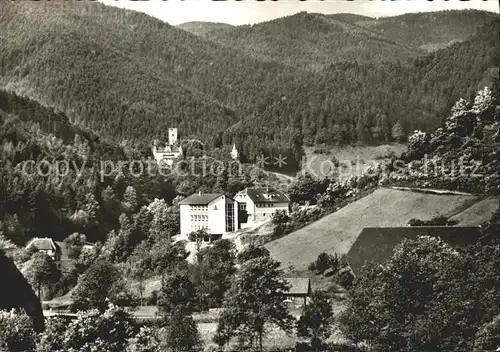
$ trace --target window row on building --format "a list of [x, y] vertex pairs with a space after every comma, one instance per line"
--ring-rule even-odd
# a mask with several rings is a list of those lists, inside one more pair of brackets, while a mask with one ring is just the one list
[[208, 211], [208, 205], [190, 205], [190, 209], [194, 211]]
[[256, 207], [262, 208], [260, 207], [274, 207], [275, 205], [271, 203], [266, 203], [262, 204], [258, 203], [257, 202]]
[[192, 221], [208, 221], [208, 215], [192, 215], [190, 216], [191, 220]]

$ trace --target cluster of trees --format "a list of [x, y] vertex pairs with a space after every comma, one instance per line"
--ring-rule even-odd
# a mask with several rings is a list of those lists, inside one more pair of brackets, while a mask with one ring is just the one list
[[486, 23], [490, 23], [495, 15], [491, 12], [470, 9], [472, 10], [460, 11], [449, 10], [424, 13], [408, 13], [397, 16], [369, 20], [364, 24], [371, 27], [373, 30], [383, 32], [400, 43], [405, 43], [410, 46], [415, 47], [421, 47], [427, 50], [437, 49], [456, 41], [460, 41], [465, 39]]
[[137, 324], [130, 313], [119, 307], [109, 303], [103, 312], [96, 309], [80, 312], [76, 319], [72, 320], [62, 317], [49, 318], [44, 332], [36, 334], [29, 318], [24, 313], [16, 311], [6, 312], [0, 312], [0, 347], [10, 351], [34, 351], [38, 352], [61, 351], [82, 351], [133, 352], [161, 351], [155, 330], [147, 327], [142, 327]]
[[[257, 346], [262, 350], [264, 333], [271, 328], [279, 328], [291, 334], [295, 329], [298, 337], [310, 339], [310, 345], [318, 350], [330, 335], [333, 322], [333, 311], [329, 294], [319, 291], [314, 293], [309, 304], [298, 321], [290, 314], [284, 298], [289, 288], [280, 269], [280, 264], [272, 259], [265, 248], [251, 245], [237, 255], [231, 242], [219, 239], [214, 245], [199, 252], [196, 264], [190, 266], [182, 255], [162, 259], [169, 264], [164, 269], [161, 288], [156, 302], [160, 316], [156, 323], [140, 324], [134, 320], [129, 309], [137, 304], [137, 300], [130, 293], [117, 266], [102, 259], [96, 260], [79, 280], [78, 285], [73, 293], [74, 307], [78, 312], [77, 318], [69, 322], [59, 316], [49, 319], [43, 332], [36, 335], [31, 319], [20, 311], [0, 312], [0, 346], [12, 351], [23, 351], [28, 350], [40, 352], [70, 350], [81, 351], [94, 350], [114, 352], [119, 351], [193, 351], [202, 345], [192, 313], [200, 308], [204, 309], [213, 306], [222, 306], [214, 342], [221, 346], [233, 343], [241, 347]], [[177, 247], [178, 253], [182, 252], [182, 247]]]
[[[220, 239], [212, 247], [201, 250], [196, 264], [188, 265], [182, 255], [169, 259], [158, 297], [157, 303], [161, 317], [160, 324], [140, 328], [121, 306], [133, 306], [132, 300], [126, 300], [126, 292], [119, 272], [114, 265], [97, 260], [82, 278], [74, 295], [82, 310], [77, 319], [68, 324], [59, 318], [49, 320], [46, 331], [38, 335], [33, 332], [31, 320], [24, 315], [14, 312], [0, 314], [0, 343], [13, 351], [27, 349], [43, 351], [72, 349], [118, 351], [190, 351], [202, 345], [192, 313], [202, 307], [207, 296], [215, 299], [205, 306], [221, 305], [222, 309], [214, 342], [221, 346], [225, 345], [263, 348], [263, 337], [269, 329], [279, 328], [289, 333], [295, 332], [298, 338], [307, 338], [309, 349], [320, 350], [328, 347], [324, 342], [331, 335], [334, 321], [331, 292], [313, 292], [310, 301], [297, 321], [290, 314], [284, 301], [285, 294], [289, 287], [283, 279], [283, 273], [264, 247], [250, 245], [236, 256], [232, 243]], [[500, 208], [483, 227], [484, 235], [475, 246], [455, 250], [441, 240], [423, 236], [415, 240], [405, 240], [396, 248], [392, 257], [382, 265], [367, 263], [347, 291], [347, 308], [338, 319], [342, 332], [356, 345], [367, 345], [375, 351], [459, 350], [467, 351], [475, 349], [487, 350], [498, 346], [500, 303], [498, 270], [500, 254]], [[339, 257], [322, 253], [314, 264], [316, 269], [341, 265]]]
[[336, 272], [343, 266], [348, 265], [345, 257], [342, 256], [336, 253], [332, 254], [323, 252], [318, 255], [315, 261], [311, 262], [308, 267], [308, 271], [309, 270], [318, 274], [322, 274], [329, 269], [331, 269]]
[[464, 99], [458, 100], [452, 108], [450, 113], [442, 125], [431, 133], [416, 131], [409, 137], [408, 146], [408, 152], [402, 155], [403, 164], [398, 165], [393, 161], [391, 165], [387, 165], [381, 180], [382, 184], [393, 184], [418, 186], [457, 190], [482, 194], [498, 194], [500, 190], [500, 167], [498, 154], [500, 139], [500, 106], [498, 100], [498, 78], [491, 90], [487, 87], [479, 91], [470, 103]]
[[[459, 96], [469, 96], [498, 60], [497, 26], [487, 22], [476, 34], [465, 41], [419, 59], [411, 66], [405, 67], [396, 63], [361, 63], [354, 61], [333, 64], [318, 72], [303, 71], [276, 61], [263, 61], [239, 50], [215, 44], [140, 13], [130, 13], [96, 3], [88, 4], [66, 3], [41, 7], [31, 3], [2, 3], [2, 29], [7, 37], [0, 59], [3, 63], [1, 77], [15, 89], [20, 81], [50, 105], [67, 112], [72, 122], [83, 124], [104, 135], [139, 144], [156, 137], [163, 138], [168, 127], [177, 126], [183, 135], [198, 137], [212, 146], [236, 143], [244, 161], [253, 161], [260, 155], [287, 155], [289, 165], [299, 165], [304, 144], [324, 143], [328, 144], [377, 143], [401, 139], [416, 128], [428, 130], [439, 124], [442, 115]], [[321, 32], [322, 23], [335, 27], [326, 16], [299, 14], [282, 21], [288, 29], [287, 21], [303, 22]], [[344, 23], [348, 28], [338, 37], [346, 38], [344, 32], [352, 34], [353, 39], [346, 40], [348, 46], [367, 34], [365, 29], [353, 30], [351, 24]], [[380, 36], [372, 35], [367, 41], [385, 46]], [[44, 50], [39, 45], [39, 33], [44, 33]], [[36, 12], [22, 11], [27, 7], [36, 7]], [[30, 19], [31, 13], [37, 13], [37, 22]], [[262, 27], [279, 25], [279, 20]], [[64, 20], [70, 13], [72, 19], [70, 23]]]
[[459, 222], [456, 220], [451, 220], [447, 217], [443, 215], [436, 215], [431, 219], [427, 220], [423, 220], [415, 218], [413, 218], [408, 221], [408, 225], [413, 226], [453, 226], [457, 224]]
[[470, 351], [475, 349], [482, 350], [492, 350], [499, 346], [500, 283], [498, 273], [500, 253], [500, 244], [498, 239], [500, 210], [494, 214], [490, 222], [484, 226], [484, 237], [474, 246], [460, 250], [452, 248], [440, 240], [424, 236], [414, 240], [406, 240], [396, 248], [391, 259], [382, 265], [367, 264], [356, 278], [353, 288], [349, 292], [348, 307], [340, 319], [342, 330], [345, 335], [357, 343], [367, 343], [376, 351], [397, 350], [402, 351], [443, 350]]

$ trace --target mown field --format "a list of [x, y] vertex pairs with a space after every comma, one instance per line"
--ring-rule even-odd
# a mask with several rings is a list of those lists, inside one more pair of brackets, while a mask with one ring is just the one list
[[479, 219], [478, 213], [483, 214], [481, 218], [488, 218], [494, 205], [494, 201], [483, 201], [480, 197], [469, 195], [452, 195], [430, 194], [384, 188], [380, 188], [365, 197], [344, 207], [333, 213], [313, 223], [286, 236], [266, 244], [273, 257], [282, 263], [282, 267], [286, 268], [293, 266], [294, 270], [299, 272], [307, 269], [308, 264], [316, 258], [318, 254], [324, 251], [342, 253], [347, 253], [362, 229], [366, 227], [378, 227], [407, 226], [408, 221], [413, 218], [425, 220], [430, 219], [437, 215], [443, 215], [448, 217], [461, 216], [468, 226], [474, 225], [471, 219]]

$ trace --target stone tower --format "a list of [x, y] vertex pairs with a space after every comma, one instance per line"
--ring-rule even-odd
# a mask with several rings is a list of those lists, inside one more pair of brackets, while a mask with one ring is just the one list
[[168, 131], [168, 143], [169, 145], [173, 145], [177, 143], [177, 128], [169, 128]]

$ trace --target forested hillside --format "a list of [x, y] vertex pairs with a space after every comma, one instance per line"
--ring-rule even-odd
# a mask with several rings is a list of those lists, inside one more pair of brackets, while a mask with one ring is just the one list
[[355, 23], [362, 26], [387, 35], [399, 42], [405, 43], [410, 46], [417, 47], [430, 51], [445, 47], [457, 41], [462, 41], [468, 38], [474, 31], [495, 18], [497, 14], [489, 12], [474, 10], [459, 11], [457, 10], [442, 11], [425, 13], [410, 13], [392, 17], [384, 17], [376, 19], [366, 20], [362, 20], [356, 19]]
[[424, 54], [421, 50], [407, 46], [404, 42], [398, 43], [389, 36], [365, 28], [352, 23], [339, 20], [320, 14], [301, 12], [294, 15], [257, 24], [222, 28], [209, 31], [203, 35], [216, 43], [241, 50], [261, 59], [278, 61], [300, 69], [313, 70], [318, 70], [332, 63], [344, 61], [355, 61], [361, 63], [394, 62], [399, 61], [406, 63], [416, 56]]
[[[177, 126], [182, 137], [196, 137], [216, 147], [236, 142], [244, 160], [253, 160], [263, 153], [269, 155], [286, 154], [291, 165], [300, 160], [303, 145], [322, 144], [377, 143], [401, 139], [416, 128], [428, 130], [440, 124], [443, 115], [460, 96], [469, 96], [490, 81], [488, 76], [496, 73], [498, 58], [498, 26], [493, 19], [467, 40], [419, 59], [410, 66], [394, 63], [382, 63], [374, 57], [373, 63], [337, 62], [318, 72], [307, 72], [277, 60], [263, 60], [253, 54], [212, 42], [143, 14], [94, 3], [53, 1], [46, 3], [1, 1], [0, 6], [0, 32], [1, 48], [0, 85], [65, 113], [72, 123], [85, 126], [104, 136], [133, 144], [147, 144], [155, 137], [164, 138], [168, 127]], [[363, 37], [375, 46], [371, 48], [378, 52], [397, 52], [402, 46], [359, 25], [319, 15], [299, 14], [285, 19], [278, 34], [286, 27], [297, 38], [306, 38], [322, 47], [322, 38], [347, 42], [348, 47]], [[290, 52], [298, 42], [283, 39], [284, 52]], [[261, 25], [272, 33], [277, 20]], [[296, 22], [304, 26], [292, 26]]]
[[[312, 82], [305, 83], [300, 91], [293, 92], [267, 108], [269, 112], [249, 118], [234, 128], [247, 134], [247, 142], [254, 136], [267, 132], [261, 125], [283, 129], [290, 125], [301, 130], [305, 144], [347, 144], [355, 142], [375, 143], [399, 138], [400, 128], [404, 135], [417, 128], [425, 130], [430, 130], [441, 122], [441, 118], [461, 95], [471, 97], [480, 87], [479, 82], [491, 86], [492, 79], [498, 75], [498, 63], [500, 59], [498, 38], [499, 26], [492, 22], [480, 28], [477, 34], [466, 41], [436, 52], [417, 60], [414, 65], [408, 68], [392, 64], [378, 65], [374, 64], [366, 65], [349, 62], [332, 65]], [[298, 111], [291, 109], [292, 104], [303, 109]]]
[[430, 51], [445, 47], [455, 42], [464, 40], [482, 26], [495, 18], [495, 14], [483, 11], [469, 10], [465, 11], [444, 11], [428, 13], [408, 14], [392, 17], [386, 17], [377, 19], [353, 14], [339, 14], [327, 15], [303, 12], [290, 16], [252, 25], [234, 26], [203, 26], [211, 30], [199, 31], [184, 24], [179, 27], [212, 40], [216, 43], [238, 49], [264, 59], [282, 62], [301, 69], [316, 70], [336, 62], [347, 61], [354, 61], [361, 63], [399, 62], [403, 64], [411, 63], [413, 59]]

